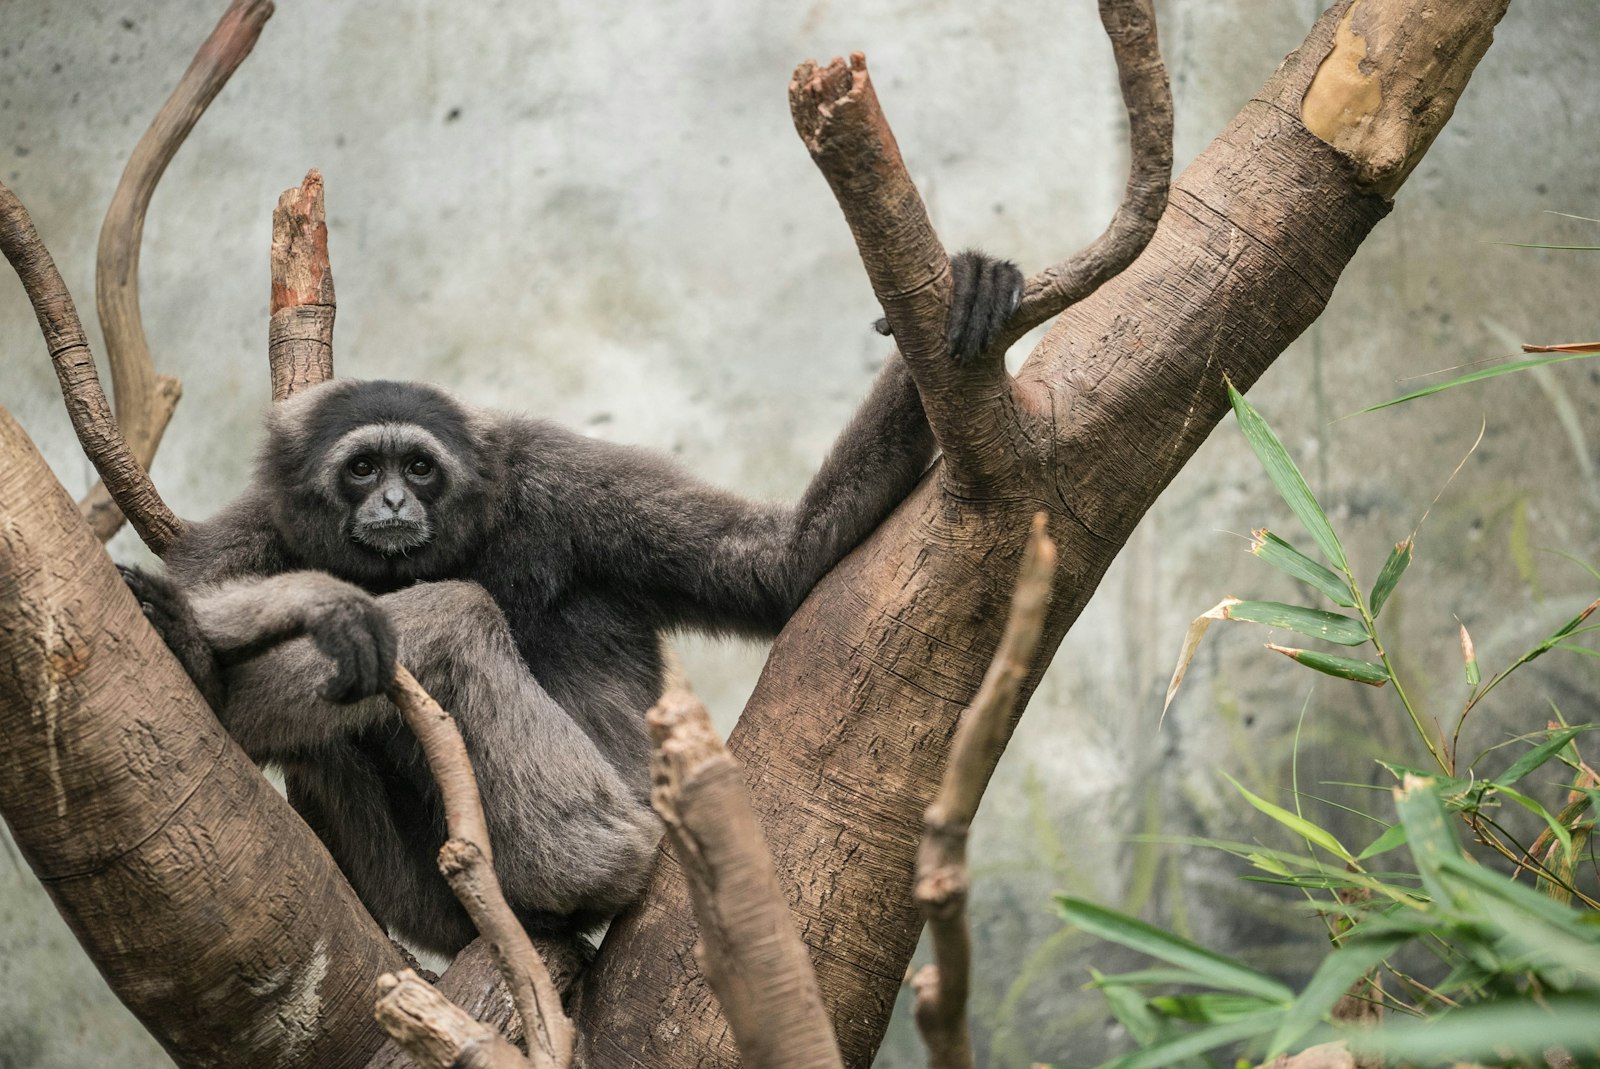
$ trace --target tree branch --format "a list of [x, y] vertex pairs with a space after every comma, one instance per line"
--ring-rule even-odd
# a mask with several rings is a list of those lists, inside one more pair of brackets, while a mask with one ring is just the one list
[[271, 314], [268, 337], [268, 355], [274, 401], [282, 400], [301, 389], [333, 377], [332, 342], [336, 306], [327, 240], [323, 183], [319, 171], [311, 169], [300, 186], [283, 192], [274, 211], [271, 253]]
[[1148, 244], [1166, 206], [1173, 162], [1173, 106], [1168, 75], [1161, 57], [1152, 0], [1099, 0], [1100, 18], [1112, 45], [1130, 129], [1131, 164], [1123, 200], [1107, 229], [1084, 249], [1068, 259], [1029, 278], [1019, 307], [995, 347], [1002, 352], [1029, 330], [1065, 310], [1127, 267]]
[[[405, 667], [398, 667], [388, 695], [420, 743], [443, 800], [450, 838], [440, 850], [439, 868], [493, 952], [526, 1029], [529, 1060], [536, 1069], [564, 1069], [571, 1062], [574, 1032], [543, 962], [504, 897], [493, 871], [489, 835], [476, 780], [464, 742], [454, 720], [433, 700]], [[401, 1034], [389, 1032], [404, 1045]]]
[[159, 556], [182, 532], [182, 523], [159, 496], [138, 458], [133, 455], [114, 418], [96, 372], [94, 360], [69, 291], [19, 199], [0, 183], [0, 248], [16, 271], [31, 301], [61, 387], [68, 412], [81, 446], [101, 476], [112, 497], [127, 516], [146, 545]]
[[[136, 146], [117, 186], [100, 231], [96, 270], [96, 301], [112, 382], [117, 420], [135, 458], [148, 471], [183, 388], [176, 377], [156, 374], [143, 328], [139, 304], [138, 273], [143, 226], [150, 200], [163, 173], [212, 100], [251, 51], [274, 7], [269, 0], [233, 0]], [[124, 518], [102, 482], [94, 485], [80, 505], [96, 536], [106, 542], [120, 528]]]
[[497, 1031], [469, 1016], [411, 969], [382, 975], [377, 982], [380, 994], [375, 1013], [379, 1024], [409, 1053], [420, 1069], [524, 1069], [529, 1063], [517, 1049]]
[[676, 688], [663, 696], [646, 716], [655, 745], [652, 805], [665, 822], [673, 852], [686, 874], [702, 939], [696, 955], [732, 1029], [743, 1065], [756, 1069], [840, 1069], [842, 1064], [807, 951], [800, 940], [754, 816], [740, 770], [715, 733], [705, 709], [689, 691]]
[[406, 964], [360, 903], [320, 843], [225, 732], [147, 620], [77, 508], [20, 427], [0, 408], [0, 739], [0, 807], [20, 849], [110, 987], [183, 1067], [227, 1065], [235, 1069], [354, 1069], [365, 1063], [385, 1038], [370, 1015], [376, 977]]
[[989, 778], [1014, 729], [1017, 698], [1041, 634], [1050, 598], [1056, 558], [1055, 544], [1046, 533], [1046, 515], [1035, 515], [1003, 637], [976, 696], [960, 719], [938, 795], [926, 811], [914, 895], [932, 936], [936, 962], [921, 969], [913, 980], [916, 995], [915, 1018], [934, 1069], [971, 1069], [973, 1058], [966, 1019], [971, 947], [965, 909], [970, 880], [965, 857], [968, 831]]

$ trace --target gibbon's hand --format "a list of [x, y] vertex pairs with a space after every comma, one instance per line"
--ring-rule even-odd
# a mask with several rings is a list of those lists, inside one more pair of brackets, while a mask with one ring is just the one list
[[[953, 290], [947, 329], [947, 345], [953, 359], [960, 366], [969, 365], [989, 348], [1020, 304], [1025, 279], [1019, 268], [1012, 262], [996, 258], [977, 250], [965, 250], [951, 258]], [[880, 318], [874, 324], [874, 330], [885, 336], [893, 334], [886, 318]]]
[[335, 671], [319, 689], [321, 697], [338, 704], [348, 704], [384, 692], [393, 679], [396, 661], [397, 644], [394, 630], [387, 616], [374, 598], [364, 593], [354, 591], [327, 605], [306, 622], [306, 631], [319, 650], [334, 661]]
[[118, 564], [118, 570], [146, 617], [215, 711], [220, 706], [223, 696], [221, 670], [211, 646], [199, 627], [188, 595], [170, 578], [135, 567]]

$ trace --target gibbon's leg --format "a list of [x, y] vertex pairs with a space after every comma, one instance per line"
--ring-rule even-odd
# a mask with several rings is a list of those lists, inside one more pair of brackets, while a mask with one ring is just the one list
[[[398, 635], [399, 658], [460, 725], [482, 796], [499, 878], [510, 903], [535, 927], [577, 914], [589, 925], [620, 910], [641, 891], [661, 832], [656, 817], [638, 800], [643, 792], [604, 758], [589, 738], [528, 672], [500, 609], [482, 587], [466, 581], [419, 584], [376, 599]], [[433, 859], [445, 836], [434, 783], [415, 741], [385, 697], [339, 706], [317, 696], [314, 682], [328, 675], [329, 661], [310, 640], [294, 639], [226, 671], [228, 698], [220, 718], [249, 753], [291, 767], [292, 795], [370, 909], [397, 932], [429, 948], [451, 948], [463, 928]], [[403, 863], [393, 855], [395, 841], [405, 844]]]

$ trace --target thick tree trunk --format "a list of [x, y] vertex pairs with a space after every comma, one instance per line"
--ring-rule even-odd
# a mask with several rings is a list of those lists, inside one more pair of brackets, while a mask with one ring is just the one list
[[13, 836], [57, 906], [115, 991], [182, 1066], [338, 1067], [363, 1065], [385, 1038], [372, 1016], [377, 976], [407, 964], [366, 912], [320, 843], [225, 732], [143, 616], [104, 550], [20, 427], [0, 409], [0, 739], [0, 801]]
[[[1245, 388], [1320, 314], [1342, 269], [1389, 206], [1389, 197], [1443, 124], [1507, 1], [1459, 3], [1446, 18], [1422, 18], [1423, 0], [1368, 0], [1330, 10], [1258, 95], [1176, 184], [1156, 237], [1130, 269], [1058, 320], [1018, 377], [1009, 476], [956, 496], [937, 470], [874, 536], [820, 584], [780, 638], [729, 745], [747, 773], [758, 815], [813, 958], [847, 1066], [871, 1063], [922, 924], [910, 894], [923, 811], [937, 787], [957, 714], [975, 691], [1000, 635], [1007, 596], [1034, 509], [1047, 508], [1061, 552], [1053, 604], [1026, 693], [1144, 512], [1227, 410], [1224, 376]], [[660, 866], [645, 901], [615, 925], [586, 981], [580, 1032], [587, 1066], [701, 1067], [737, 1063], [730, 1035], [692, 961], [695, 933], [681, 873], [669, 859]], [[1303, 99], [1315, 107], [1318, 136], [1301, 120]]]

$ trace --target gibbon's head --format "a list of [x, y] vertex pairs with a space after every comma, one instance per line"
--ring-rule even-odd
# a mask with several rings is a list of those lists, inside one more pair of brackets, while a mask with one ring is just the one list
[[487, 495], [496, 480], [481, 444], [483, 432], [470, 409], [439, 388], [419, 383], [338, 379], [313, 387], [274, 407], [268, 419], [268, 438], [258, 464], [258, 481], [271, 490], [273, 521], [284, 541], [311, 565], [359, 582], [407, 581], [451, 574], [472, 546], [480, 542], [488, 510]]

